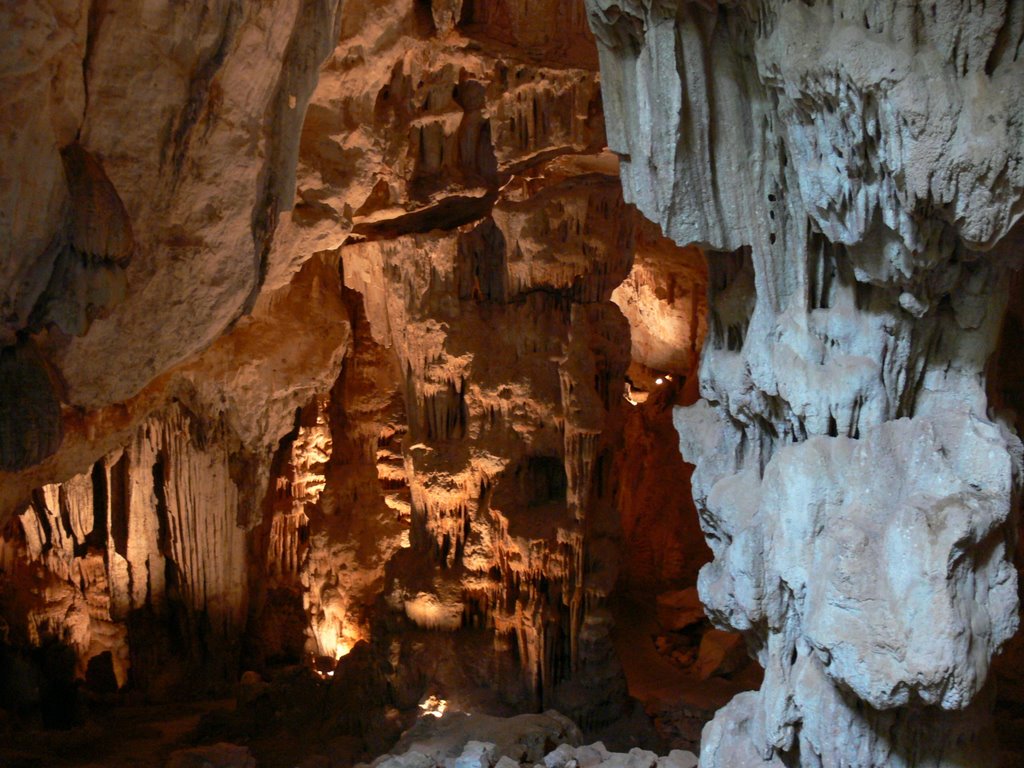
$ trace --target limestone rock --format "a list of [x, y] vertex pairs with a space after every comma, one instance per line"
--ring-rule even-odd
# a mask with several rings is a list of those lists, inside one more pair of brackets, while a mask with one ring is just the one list
[[645, 750], [640, 748], [632, 748], [628, 754], [626, 764], [627, 768], [653, 768], [657, 763], [657, 755], [649, 750]]
[[[288, 279], [306, 252], [332, 250], [366, 322], [356, 333], [355, 350], [372, 350], [376, 374], [334, 391], [332, 401], [355, 432], [345, 465], [365, 482], [327, 471], [325, 493], [296, 529], [310, 532], [307, 610], [317, 618], [318, 650], [342, 647], [331, 634], [368, 635], [372, 601], [381, 595], [402, 625], [397, 677], [411, 679], [407, 696], [416, 700], [445, 688], [487, 687], [491, 670], [518, 663], [513, 695], [543, 706], [556, 703], [580, 717], [613, 718], [625, 691], [598, 608], [614, 581], [614, 504], [607, 476], [593, 471], [612, 463], [611, 441], [621, 415], [620, 382], [629, 356], [624, 323], [608, 297], [630, 268], [636, 219], [621, 202], [614, 158], [605, 152], [592, 43], [578, 5], [507, 3], [433, 3], [428, 17], [422, 4], [395, 0], [383, 4], [350, 2], [342, 13], [341, 36], [312, 98], [299, 155], [296, 208], [284, 218], [269, 259], [268, 286]], [[395, 395], [387, 417], [355, 418], [362, 383]], [[473, 647], [474, 665], [462, 662], [459, 648], [467, 626], [498, 634], [490, 648]], [[371, 530], [400, 530], [405, 539], [385, 537], [376, 552], [342, 541], [357, 531], [371, 541]], [[411, 690], [422, 663], [433, 670], [435, 690]], [[424, 659], [421, 636], [452, 650]], [[371, 466], [385, 490], [369, 487]], [[542, 20], [563, 19], [557, 35]], [[584, 550], [596, 553], [579, 568]]]
[[455, 759], [455, 768], [489, 768], [494, 764], [495, 758], [494, 753], [496, 749], [495, 745], [472, 740], [467, 742], [460, 756]]
[[631, 323], [631, 359], [654, 372], [689, 376], [696, 371], [699, 351], [705, 335], [706, 312], [706, 268], [703, 254], [696, 248], [682, 249], [663, 235], [648, 221], [644, 220], [638, 225], [636, 253], [631, 274], [613, 291], [612, 299]]
[[726, 632], [716, 629], [711, 629], [702, 636], [698, 652], [695, 671], [699, 679], [703, 680], [715, 675], [726, 675], [735, 671], [748, 659], [745, 645], [742, 636], [737, 633]]
[[699, 244], [709, 251], [709, 334], [701, 365], [700, 402], [675, 414], [683, 455], [695, 464], [694, 495], [715, 560], [700, 573], [700, 593], [715, 624], [745, 633], [766, 671], [760, 692], [736, 697], [703, 732], [704, 766], [788, 765], [947, 766], [993, 762], [985, 716], [992, 697], [986, 682], [990, 659], [1017, 628], [1016, 574], [1011, 562], [1021, 443], [989, 410], [983, 374], [1001, 325], [1009, 269], [1019, 256], [1008, 233], [1022, 215], [1024, 132], [1015, 116], [1024, 81], [1019, 51], [1005, 41], [1019, 38], [1024, 20], [1016, 7], [998, 6], [977, 14], [949, 5], [940, 14], [888, 2], [691, 4], [588, 0], [591, 23], [599, 43], [609, 144], [620, 155], [626, 196], [680, 245]]
[[670, 631], [680, 630], [705, 619], [704, 607], [695, 588], [687, 589], [663, 593], [658, 596], [656, 601], [658, 622], [664, 630]]
[[696, 248], [681, 249], [658, 232], [656, 227], [645, 220], [637, 225], [637, 245], [633, 268], [625, 280], [613, 291], [612, 298], [630, 323], [631, 359], [624, 399], [629, 404], [623, 434], [618, 497], [623, 543], [622, 583], [628, 588], [654, 592], [694, 582], [700, 567], [711, 557], [704, 545], [690, 491], [691, 466], [682, 462], [671, 415], [673, 405], [692, 403], [696, 398], [698, 352], [705, 336], [707, 277], [703, 254]]
[[450, 713], [439, 719], [431, 717], [421, 718], [392, 749], [393, 754], [417, 753], [430, 757], [436, 765], [443, 765], [446, 758], [454, 758], [463, 754], [468, 744], [486, 744], [488, 753], [496, 760], [503, 756], [527, 765], [543, 762], [549, 745], [560, 744], [577, 745], [581, 735], [574, 723], [556, 711], [549, 711], [542, 714], [500, 718], [477, 714]]
[[382, 760], [375, 760], [373, 764], [374, 768], [433, 768], [436, 764], [430, 757], [419, 752], [415, 751], [409, 751], [402, 755], [388, 755]]
[[543, 762], [546, 768], [564, 768], [570, 760], [575, 760], [575, 750], [572, 745], [567, 744], [563, 744], [558, 746], [555, 750], [545, 755]]
[[[160, 660], [164, 617], [156, 605], [168, 589], [183, 600], [170, 611], [210, 612], [217, 636], [230, 646], [245, 615], [256, 667], [268, 658], [338, 660], [383, 621], [383, 632], [483, 629], [497, 636], [480, 659], [479, 684], [488, 682], [485, 660], [516, 670], [506, 687], [511, 700], [564, 701], [592, 720], [615, 718], [625, 694], [602, 603], [616, 580], [614, 454], [629, 347], [626, 323], [609, 297], [631, 268], [636, 217], [624, 204], [604, 135], [593, 42], [580, 4], [364, 2], [306, 4], [285, 0], [257, 7], [92, 9], [34, 4], [6, 11], [21, 36], [3, 71], [5, 126], [19, 109], [38, 137], [19, 131], [10, 174], [39, 185], [23, 189], [39, 225], [24, 222], [15, 188], [1, 188], [21, 228], [4, 305], [5, 334], [34, 333], [33, 346], [62, 381], [59, 394], [39, 385], [40, 418], [0, 414], [6, 468], [0, 486], [2, 515], [19, 515], [5, 546], [11, 561], [47, 570], [45, 596], [12, 609], [19, 625], [42, 613], [53, 632], [71, 605], [80, 662], [116, 649], [118, 675], [155, 663], [160, 678], [181, 677]], [[409, 642], [395, 659], [399, 677], [419, 652]], [[127, 631], [128, 617], [153, 609], [154, 621]], [[187, 525], [169, 512], [180, 491]], [[87, 565], [97, 573], [83, 586], [74, 576]], [[161, 563], [181, 580], [168, 588]], [[82, 603], [99, 603], [85, 622]], [[88, 484], [98, 501], [78, 498]]]
[[[66, 642], [83, 677], [100, 670], [159, 698], [193, 686], [222, 691], [247, 667], [269, 676], [275, 665], [308, 663], [311, 675], [294, 684], [298, 695], [339, 705], [314, 726], [356, 740], [394, 733], [413, 704], [451, 691], [499, 710], [561, 707], [588, 728], [616, 720], [627, 700], [607, 603], [618, 576], [620, 499], [640, 510], [652, 497], [618, 492], [629, 364], [692, 375], [702, 326], [703, 269], [698, 251], [681, 252], [626, 205], [606, 141], [594, 45], [581, 2], [366, 0], [126, 7], [38, 1], [0, 11], [14, 35], [0, 58], [0, 125], [7, 130], [0, 176], [2, 291], [0, 450], [1, 608], [19, 645]], [[669, 582], [697, 566], [681, 555], [688, 535], [675, 506], [650, 579]], [[279, 700], [270, 681], [239, 688], [245, 718]], [[635, 490], [662, 467], [681, 464], [671, 440], [630, 479]], [[668, 396], [651, 415], [663, 433], [670, 430]], [[278, 707], [284, 722], [300, 721], [298, 704]], [[648, 515], [631, 541], [655, 538]], [[526, 747], [533, 763], [545, 759], [539, 739]], [[682, 501], [687, 474], [671, 490]]]
[[27, 325], [32, 309], [45, 288], [62, 245], [58, 230], [65, 222], [69, 207], [69, 195], [59, 148], [72, 144], [81, 124], [86, 100], [81, 66], [86, 51], [88, 12], [84, 4], [31, 2], [5, 5], [0, 11], [0, 24], [11, 33], [0, 60], [0, 120], [5, 127], [0, 166], [0, 256], [3, 327], [0, 343], [6, 346], [14, 341], [14, 333]]
[[[89, 8], [83, 3], [32, 2], [4, 9], [4, 28], [14, 31], [0, 68], [4, 97], [0, 113], [10, 144], [4, 154], [3, 218], [5, 335], [54, 321], [70, 336], [50, 336], [46, 353], [61, 373], [70, 402], [94, 408], [125, 400], [172, 366], [204, 348], [252, 305], [264, 274], [262, 266], [279, 208], [289, 206], [298, 133], [319, 62], [334, 41], [336, 2], [306, 6], [287, 0], [255, 8], [219, 7], [209, 14], [199, 7]], [[175, 313], [153, 312], [154, 307], [176, 307]]]
[[[95, 16], [85, 85], [90, 97], [80, 124], [81, 144], [104, 161], [104, 169], [131, 219], [136, 249], [128, 270], [126, 298], [109, 316], [95, 320], [84, 336], [54, 350], [72, 402], [93, 407], [126, 399], [174, 364], [203, 349], [252, 305], [260, 286], [269, 240], [276, 223], [276, 210], [290, 202], [295, 147], [305, 104], [315, 82], [318, 59], [330, 51], [337, 2], [304, 6], [291, 1], [204, 14], [200, 8], [146, 6]], [[176, 306], [173, 314], [153, 313], [152, 307]]]
[[683, 750], [671, 750], [667, 756], [659, 758], [658, 763], [659, 768], [698, 768], [698, 762], [697, 758], [693, 753]]
[[[635, 748], [628, 753], [610, 753], [601, 742], [583, 746], [574, 746], [579, 737], [560, 743], [546, 755], [536, 750], [545, 746], [535, 737], [542, 718], [560, 716], [554, 711], [541, 716], [521, 716], [505, 719], [478, 717], [460, 719], [453, 722], [430, 723], [427, 728], [417, 725], [418, 736], [414, 738], [407, 735], [396, 745], [394, 753], [381, 756], [372, 762], [373, 768], [440, 768], [448, 765], [493, 766], [503, 768], [519, 766], [541, 766], [545, 768], [654, 768], [696, 768], [698, 761], [692, 753], [674, 749], [666, 756], [659, 757], [652, 751]], [[483, 738], [499, 737], [499, 742], [461, 741], [467, 732]], [[554, 741], [567, 738], [570, 734], [549, 732], [545, 736], [549, 747]], [[458, 748], [462, 750], [457, 758], [450, 757]], [[434, 732], [434, 736], [424, 739], [426, 732]]]
[[[126, 684], [131, 663], [142, 665], [134, 674], [139, 685], [149, 681], [159, 689], [194, 684], [183, 665], [193, 664], [193, 671], [212, 661], [200, 645], [225, 653], [244, 627], [246, 594], [245, 536], [235, 519], [238, 491], [231, 477], [229, 434], [200, 424], [188, 411], [177, 405], [141, 426], [129, 446], [99, 461], [90, 472], [39, 490], [30, 506], [5, 530], [0, 542], [7, 578], [22, 594], [16, 604], [4, 606], [15, 639], [37, 646], [49, 639], [66, 643], [77, 655], [79, 675], [84, 676], [90, 660], [109, 652], [118, 686]], [[204, 628], [176, 648], [162, 625], [173, 614], [177, 620], [194, 621], [202, 614]]]

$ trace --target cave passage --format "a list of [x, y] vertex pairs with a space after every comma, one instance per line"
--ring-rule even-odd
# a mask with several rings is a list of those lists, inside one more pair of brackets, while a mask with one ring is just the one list
[[495, 768], [800, 768], [1018, 765], [1024, 750], [1018, 562], [1020, 363], [1024, 174], [1022, 4], [737, 2], [564, 0], [275, 0], [258, 4], [50, 3], [27, 0], [0, 8], [10, 38], [0, 75], [0, 547], [0, 764], [61, 766]]

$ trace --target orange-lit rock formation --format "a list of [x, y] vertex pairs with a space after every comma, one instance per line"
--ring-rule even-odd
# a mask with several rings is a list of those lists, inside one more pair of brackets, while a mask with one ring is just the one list
[[[43, 139], [19, 133], [9, 175], [27, 178], [29, 140], [38, 143], [34, 186], [15, 201], [1, 353], [0, 510], [5, 518], [2, 607], [17, 644], [66, 643], [74, 649], [80, 674], [107, 664], [116, 679], [152, 694], [220, 687], [240, 670], [314, 659], [322, 673], [364, 639], [387, 670], [396, 705], [416, 704], [428, 692], [508, 711], [556, 704], [588, 726], [617, 717], [625, 700], [607, 604], [620, 564], [620, 515], [636, 548], [637, 584], [693, 579], [684, 475], [659, 515], [662, 500], [642, 490], [658, 467], [682, 467], [673, 446], [648, 436], [669, 410], [648, 408], [641, 420], [623, 396], [631, 364], [635, 390], [657, 371], [692, 377], [702, 324], [703, 265], [640, 224], [622, 199], [616, 158], [606, 152], [595, 48], [581, 3], [353, 1], [338, 3], [271, 2], [259, 8], [97, 7], [54, 14], [47, 6], [6, 10], [37, 55], [32, 68], [8, 62], [6, 125], [18, 116], [41, 130]], [[633, 435], [645, 469], [629, 475], [622, 435]], [[29, 203], [50, 213], [30, 225], [19, 213]]]

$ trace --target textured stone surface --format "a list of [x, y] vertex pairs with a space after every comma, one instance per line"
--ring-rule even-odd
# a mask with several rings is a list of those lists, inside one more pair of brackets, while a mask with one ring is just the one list
[[662, 628], [668, 631], [683, 629], [706, 618], [696, 588], [687, 589], [663, 593], [657, 597], [657, 615], [658, 621]]
[[[4, 125], [19, 128], [4, 134], [16, 143], [4, 155], [5, 244], [5, 322], [8, 333], [28, 327], [32, 306], [41, 301], [47, 310], [35, 323], [55, 322], [62, 333], [51, 334], [47, 342], [71, 403], [94, 408], [127, 399], [174, 364], [203, 349], [251, 307], [262, 282], [277, 210], [290, 204], [297, 135], [319, 63], [334, 41], [336, 2], [305, 4], [291, 0], [254, 6], [221, 3], [208, 10], [201, 6], [113, 4], [89, 8], [83, 3], [21, 3], [4, 7], [4, 26], [14, 32], [3, 69]], [[87, 294], [81, 297], [84, 277], [60, 277], [66, 248], [89, 255]], [[81, 323], [91, 304], [105, 309]]]
[[988, 663], [1018, 627], [1016, 574], [1009, 560], [1014, 538], [1011, 508], [1018, 491], [1020, 442], [987, 408], [984, 371], [1001, 323], [1008, 269], [1017, 255], [1010, 239], [999, 243], [1021, 214], [1023, 133], [1018, 117], [1024, 70], [1018, 43], [1024, 21], [1017, 4], [993, 6], [975, 14], [958, 5], [907, 7], [885, 2], [740, 4], [733, 6], [587, 0], [599, 45], [610, 146], [621, 155], [625, 193], [675, 241], [729, 253], [710, 255], [710, 322], [701, 368], [701, 403], [675, 414], [684, 456], [697, 463], [693, 491], [715, 560], [701, 572], [700, 591], [714, 622], [746, 633], [767, 673], [761, 691], [738, 696], [703, 733], [702, 762], [706, 767], [779, 764], [875, 766], [989, 764], [994, 760], [985, 731]]
[[[582, 566], [584, 521], [592, 515], [594, 548], [614, 523], [609, 491], [590, 473], [604, 447], [599, 436], [622, 406], [613, 383], [603, 391], [567, 388], [576, 368], [621, 377], [626, 365], [625, 324], [607, 300], [612, 285], [600, 265], [591, 276], [563, 263], [580, 244], [547, 246], [516, 286], [517, 257], [525, 261], [543, 240], [548, 224], [538, 225], [538, 211], [568, 218], [570, 231], [583, 229], [583, 248], [611, 229], [610, 240], [630, 250], [613, 180], [557, 184], [533, 199], [497, 204], [494, 217], [459, 232], [420, 234], [347, 246], [341, 251], [346, 283], [361, 294], [369, 322], [362, 331], [397, 354], [397, 365], [390, 374], [405, 394], [408, 424], [402, 477], [409, 487], [408, 512], [380, 507], [382, 514], [405, 517], [411, 548], [389, 579], [389, 601], [415, 625], [431, 630], [458, 629], [465, 621], [513, 636], [527, 688], [548, 697], [573, 664], [574, 645], [589, 638], [581, 610], [588, 570], [595, 599], [606, 593], [614, 577], [614, 561]], [[481, 296], [480, 283], [501, 286], [499, 295]], [[509, 378], [503, 361], [517, 360], [516, 376]], [[600, 665], [591, 674], [616, 675]]]
[[[322, 411], [331, 431], [331, 448], [322, 464], [323, 492], [314, 500], [292, 486], [274, 512], [272, 536], [293, 542], [285, 561], [299, 564], [293, 576], [273, 575], [280, 596], [302, 592], [316, 653], [338, 655], [358, 637], [402, 637], [392, 654], [398, 700], [412, 705], [428, 693], [490, 697], [480, 706], [537, 706], [555, 702], [590, 722], [615, 718], [624, 687], [607, 638], [610, 617], [600, 607], [616, 576], [612, 438], [620, 428], [622, 379], [629, 359], [627, 324], [608, 298], [631, 268], [636, 217], [622, 203], [613, 156], [601, 152], [604, 139], [593, 49], [580, 7], [510, 3], [434, 4], [429, 18], [420, 4], [399, 2], [346, 6], [339, 45], [325, 65], [304, 126], [299, 157], [297, 203], [276, 238], [267, 281], [285, 280], [305, 250], [330, 249], [339, 261], [355, 326], [352, 354]], [[317, 419], [305, 409], [293, 453]], [[556, 35], [544, 19], [565, 18]], [[496, 673], [507, 681], [496, 691], [489, 682]], [[294, 455], [285, 478], [304, 460]], [[533, 20], [509, 27], [510, 17]]]
[[[5, 264], [3, 367], [12, 395], [0, 409], [0, 514], [4, 519], [4, 610], [19, 644], [69, 643], [82, 672], [109, 659], [115, 681], [157, 696], [189, 687], [223, 691], [241, 669], [307, 663], [321, 675], [387, 677], [388, 695], [376, 693], [363, 732], [385, 733], [397, 722], [383, 707], [411, 710], [428, 695], [452, 693], [495, 713], [557, 705], [591, 728], [621, 716], [626, 690], [610, 639], [608, 600], [619, 570], [618, 519], [628, 520], [639, 584], [692, 580], [699, 560], [687, 556], [687, 475], [670, 439], [670, 397], [630, 416], [641, 454], [627, 492], [620, 492], [626, 375], [632, 361], [631, 392], [653, 388], [655, 370], [692, 377], [703, 324], [704, 268], [698, 251], [681, 253], [623, 202], [616, 158], [606, 151], [596, 53], [581, 2], [348, 1], [338, 2], [144, 6], [98, 3], [88, 11], [31, 4], [5, 10], [18, 34], [4, 77], [2, 125], [42, 126], [36, 136], [12, 130], [17, 151], [2, 158], [3, 220], [16, 244]], [[643, 491], [666, 465], [679, 475], [668, 495]], [[359, 648], [360, 672], [338, 666]], [[182, 627], [198, 637], [194, 648], [178, 642]]]
[[[224, 429], [202, 424], [180, 406], [143, 423], [128, 446], [96, 463], [92, 471], [57, 485], [44, 486], [0, 541], [5, 582], [2, 601], [12, 643], [35, 645], [60, 641], [75, 651], [80, 676], [84, 677], [91, 659], [108, 652], [118, 686], [127, 684], [132, 665], [134, 683], [162, 694], [188, 683], [186, 674], [231, 662], [231, 647], [246, 623], [247, 592], [245, 531], [237, 525], [238, 492], [230, 474], [231, 439]], [[190, 629], [176, 638], [165, 626], [172, 621]]]
[[626, 279], [613, 292], [612, 299], [630, 322], [632, 360], [652, 372], [687, 377], [696, 372], [700, 349], [706, 333], [707, 309], [706, 305], [707, 269], [704, 257], [698, 248], [681, 249], [663, 235], [648, 221], [642, 220], [637, 233], [637, 245], [632, 270]]
[[682, 462], [672, 421], [672, 406], [692, 404], [697, 396], [696, 382], [699, 352], [705, 336], [706, 314], [707, 270], [703, 254], [696, 248], [681, 249], [662, 235], [652, 223], [643, 219], [637, 228], [637, 246], [632, 270], [611, 296], [630, 323], [631, 361], [624, 398], [629, 403], [620, 454], [618, 500], [622, 530], [623, 566], [621, 580], [626, 588], [644, 591], [693, 585], [699, 569], [711, 556], [704, 545], [690, 491], [691, 466]]
[[527, 714], [504, 718], [453, 713], [440, 718], [424, 717], [395, 744], [391, 754], [373, 761], [378, 765], [396, 756], [417, 754], [429, 760], [431, 765], [444, 764], [447, 758], [468, 757], [473, 754], [484, 757], [487, 765], [493, 765], [503, 756], [521, 763], [532, 764], [544, 762], [545, 756], [555, 748], [570, 748], [580, 743], [581, 735], [577, 725], [557, 711], [550, 710], [540, 714]]
[[438, 768], [449, 765], [465, 768], [511, 768], [515, 766], [542, 766], [546, 768], [598, 768], [695, 768], [698, 759], [692, 753], [674, 749], [661, 758], [652, 751], [635, 748], [626, 753], [608, 751], [603, 741], [581, 746], [581, 732], [570, 720], [552, 709], [542, 714], [500, 718], [454, 714], [441, 719], [425, 718], [403, 736], [390, 753], [379, 757], [369, 764], [373, 768]]

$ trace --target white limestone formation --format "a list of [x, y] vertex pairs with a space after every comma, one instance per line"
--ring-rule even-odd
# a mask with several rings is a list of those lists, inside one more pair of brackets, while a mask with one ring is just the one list
[[709, 333], [701, 364], [701, 402], [674, 415], [684, 457], [696, 463], [694, 495], [715, 560], [700, 573], [701, 596], [717, 625], [742, 631], [766, 671], [761, 690], [736, 697], [703, 732], [702, 766], [952, 766], [993, 764], [985, 725], [992, 689], [986, 683], [991, 658], [1018, 628], [1017, 577], [1010, 560], [1016, 529], [1011, 513], [1019, 490], [1021, 444], [986, 398], [985, 366], [998, 337], [1020, 227], [1007, 237], [1024, 210], [1024, 50], [1024, 5], [1015, 1], [974, 8], [965, 3], [819, 2], [705, 3], [587, 0], [599, 46], [610, 147], [621, 155], [625, 193], [675, 241], [725, 253], [710, 254]]
[[521, 765], [536, 768], [697, 768], [696, 756], [684, 750], [671, 750], [667, 755], [659, 756], [648, 750], [633, 748], [627, 753], [610, 751], [601, 740], [584, 746], [580, 731], [573, 722], [554, 709], [540, 714], [527, 714], [506, 718], [460, 713], [448, 713], [441, 718], [423, 718], [401, 738], [388, 754], [379, 756], [371, 764], [360, 764], [360, 768], [441, 768], [445, 766], [460, 768], [516, 768]]

